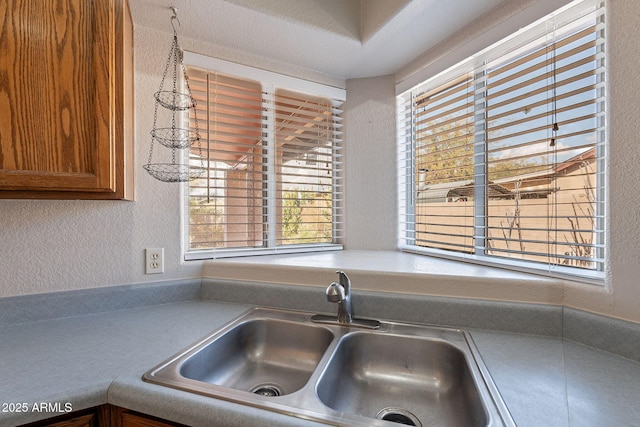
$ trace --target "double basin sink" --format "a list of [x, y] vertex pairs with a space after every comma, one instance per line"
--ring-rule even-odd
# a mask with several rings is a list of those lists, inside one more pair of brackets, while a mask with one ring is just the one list
[[515, 426], [469, 334], [455, 329], [389, 322], [382, 322], [376, 330], [332, 324], [314, 323], [312, 313], [262, 308], [254, 308], [194, 345], [145, 373], [143, 379], [149, 382], [338, 426], [378, 426], [411, 425], [427, 427], [436, 426]]

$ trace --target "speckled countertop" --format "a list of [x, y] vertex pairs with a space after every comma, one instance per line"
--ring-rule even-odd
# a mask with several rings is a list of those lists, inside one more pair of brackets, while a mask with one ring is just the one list
[[[109, 403], [190, 425], [211, 425], [214, 419], [216, 426], [270, 426], [319, 425], [312, 422], [143, 382], [140, 376], [147, 370], [249, 309], [250, 305], [203, 300], [195, 300], [6, 325], [0, 329], [0, 426], [12, 426], [60, 414], [33, 411], [33, 406], [43, 402], [69, 404], [76, 410]], [[558, 337], [494, 331], [468, 328], [512, 416], [519, 426], [578, 426], [582, 427], [625, 426], [640, 426], [640, 363]], [[27, 412], [16, 412], [14, 404], [26, 404]]]

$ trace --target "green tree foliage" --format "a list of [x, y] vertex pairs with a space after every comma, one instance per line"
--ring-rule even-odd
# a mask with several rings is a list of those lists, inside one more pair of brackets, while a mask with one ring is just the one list
[[215, 204], [215, 199], [207, 202], [207, 198], [193, 197], [188, 201], [190, 202], [189, 209], [190, 233], [189, 231], [190, 245], [192, 249], [200, 249], [223, 246], [224, 237], [223, 210]]
[[309, 200], [305, 200], [298, 194], [302, 194], [305, 199], [308, 199], [307, 193], [301, 193], [290, 191], [284, 193], [283, 213], [282, 211], [283, 219], [283, 237], [288, 240], [298, 235], [302, 219], [302, 209], [303, 203], [307, 204]]
[[330, 193], [319, 193], [294, 189], [283, 193], [282, 221], [282, 244], [290, 244], [331, 242], [332, 236], [332, 202]]

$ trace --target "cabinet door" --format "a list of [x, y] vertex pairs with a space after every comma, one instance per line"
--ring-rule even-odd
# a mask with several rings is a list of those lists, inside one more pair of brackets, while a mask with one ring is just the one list
[[187, 427], [183, 425], [164, 420], [151, 416], [139, 413], [122, 408], [114, 407], [113, 408], [114, 413], [112, 415], [113, 427]]
[[47, 419], [24, 425], [21, 427], [104, 427], [108, 426], [108, 418], [105, 418], [105, 422], [101, 422], [101, 413], [105, 412], [104, 404], [102, 407], [92, 408]]
[[129, 96], [132, 89], [132, 77], [124, 74], [132, 71], [131, 24], [128, 8], [124, 0], [59, 0], [55, 1], [23, 0], [3, 0], [0, 4], [0, 18], [3, 22], [0, 41], [0, 197], [67, 198], [124, 198], [128, 185], [125, 169], [132, 128]]
[[46, 424], [46, 427], [94, 427], [98, 426], [96, 418], [94, 414], [75, 417], [70, 419], [49, 424]]

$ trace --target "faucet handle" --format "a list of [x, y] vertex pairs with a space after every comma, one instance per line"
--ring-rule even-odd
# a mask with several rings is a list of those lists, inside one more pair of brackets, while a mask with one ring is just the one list
[[339, 302], [345, 300], [345, 290], [343, 286], [336, 282], [332, 282], [326, 290], [326, 297], [329, 302]]

